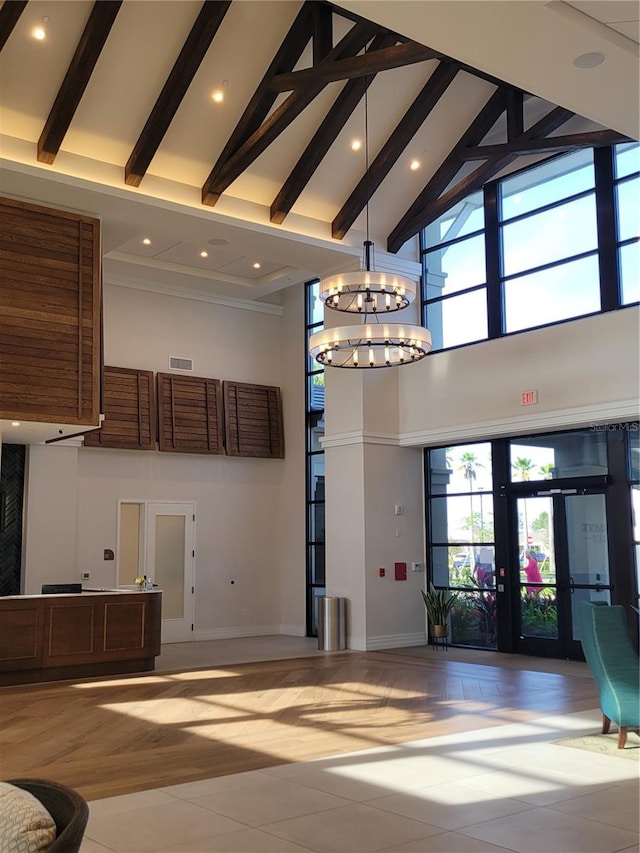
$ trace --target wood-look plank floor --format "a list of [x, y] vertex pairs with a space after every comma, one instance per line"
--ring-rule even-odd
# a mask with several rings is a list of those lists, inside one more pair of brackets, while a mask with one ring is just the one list
[[452, 662], [444, 659], [426, 660], [376, 652], [370, 652], [224, 666], [218, 668], [4, 688], [0, 689], [0, 775], [3, 780], [23, 776], [52, 778], [76, 788], [89, 800], [339, 753], [598, 707], [592, 679]]

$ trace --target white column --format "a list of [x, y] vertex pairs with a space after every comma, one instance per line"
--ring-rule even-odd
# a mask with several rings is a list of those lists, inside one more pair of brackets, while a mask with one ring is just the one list
[[[398, 371], [412, 369], [407, 367], [385, 370], [326, 370], [327, 422], [324, 441], [326, 477], [326, 593], [348, 599], [347, 647], [362, 650], [426, 643], [424, 608], [420, 592], [424, 584], [424, 566], [420, 572], [411, 571], [413, 562], [424, 564], [423, 522], [422, 449], [400, 447], [398, 433]], [[408, 564], [406, 580], [395, 580], [395, 562]]]

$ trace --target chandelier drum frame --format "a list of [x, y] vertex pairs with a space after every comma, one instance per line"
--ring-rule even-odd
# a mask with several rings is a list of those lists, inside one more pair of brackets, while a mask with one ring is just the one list
[[362, 368], [369, 369], [391, 367], [418, 362], [430, 352], [432, 345], [430, 332], [425, 327], [418, 327], [411, 324], [391, 323], [365, 323], [361, 325], [353, 325], [323, 329], [311, 335], [309, 342], [309, 355], [323, 366], [357, 369]]

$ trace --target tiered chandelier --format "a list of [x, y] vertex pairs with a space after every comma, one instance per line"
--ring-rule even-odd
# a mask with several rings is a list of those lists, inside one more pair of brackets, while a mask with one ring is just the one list
[[[361, 316], [361, 324], [324, 329], [311, 335], [309, 343], [309, 354], [323, 366], [350, 368], [375, 368], [395, 366], [417, 362], [429, 353], [432, 345], [430, 332], [424, 327], [411, 324], [387, 323], [384, 315], [404, 309], [412, 303], [416, 296], [416, 284], [404, 276], [376, 271], [373, 256], [373, 243], [369, 238], [369, 203], [367, 198], [366, 211], [366, 239], [363, 245], [362, 269], [358, 272], [349, 272], [332, 275], [320, 281], [318, 298], [330, 309]], [[367, 95], [365, 88], [365, 150], [367, 179], [369, 172]]]

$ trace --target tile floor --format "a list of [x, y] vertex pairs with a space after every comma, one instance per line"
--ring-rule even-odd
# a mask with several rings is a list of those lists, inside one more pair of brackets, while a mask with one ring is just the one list
[[[81, 853], [303, 853], [310, 850], [319, 853], [507, 853], [606, 853], [639, 851], [639, 763], [555, 744], [555, 740], [594, 732], [600, 724], [600, 713], [595, 710], [435, 738], [126, 795], [90, 802], [90, 817]], [[240, 662], [237, 657], [255, 660], [245, 643], [236, 643], [238, 655], [233, 661], [233, 642], [219, 652], [226, 662]], [[159, 662], [165, 670], [194, 649], [165, 648]], [[295, 647], [286, 642], [260, 642], [261, 650]], [[314, 641], [297, 641], [302, 653], [317, 653]]]

